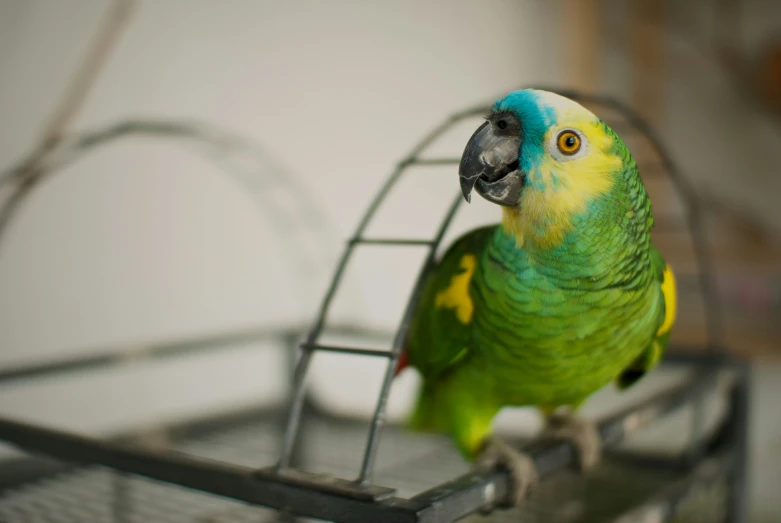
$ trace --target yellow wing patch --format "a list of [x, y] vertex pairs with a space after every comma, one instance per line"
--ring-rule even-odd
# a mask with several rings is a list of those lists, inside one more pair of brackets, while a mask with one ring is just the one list
[[474, 310], [473, 302], [469, 293], [469, 284], [473, 274], [476, 264], [476, 256], [469, 254], [462, 256], [460, 262], [460, 266], [464, 271], [453, 277], [448, 288], [438, 293], [435, 298], [435, 304], [437, 308], [442, 308], [455, 309], [455, 313], [458, 320], [463, 324], [467, 324], [471, 321]]
[[665, 314], [663, 323], [659, 328], [656, 334], [658, 336], [665, 334], [670, 331], [675, 319], [676, 314], [677, 300], [676, 284], [674, 275], [670, 267], [666, 265], [663, 275], [663, 281], [661, 287], [663, 293], [665, 304]]

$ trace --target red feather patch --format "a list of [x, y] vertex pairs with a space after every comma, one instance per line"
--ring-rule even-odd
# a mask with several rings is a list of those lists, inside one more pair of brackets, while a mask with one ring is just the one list
[[394, 377], [398, 376], [409, 364], [409, 363], [406, 351], [404, 349], [400, 355], [394, 375]]

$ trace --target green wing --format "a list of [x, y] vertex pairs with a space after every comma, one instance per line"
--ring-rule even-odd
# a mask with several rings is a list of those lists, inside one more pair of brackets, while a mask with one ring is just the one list
[[656, 284], [663, 297], [663, 305], [657, 325], [658, 330], [648, 347], [617, 378], [618, 389], [626, 389], [641, 379], [644, 375], [658, 364], [667, 345], [673, 323], [674, 323], [677, 297], [674, 275], [661, 254], [656, 248], [651, 246], [651, 266]]
[[489, 239], [496, 229], [496, 225], [474, 229], [457, 239], [445, 253], [442, 258], [430, 271], [425, 282], [409, 331], [406, 348], [410, 364], [418, 369], [426, 379], [434, 378], [467, 355], [468, 344], [471, 334], [471, 321], [473, 313], [470, 287], [471, 277], [479, 262], [480, 255]]

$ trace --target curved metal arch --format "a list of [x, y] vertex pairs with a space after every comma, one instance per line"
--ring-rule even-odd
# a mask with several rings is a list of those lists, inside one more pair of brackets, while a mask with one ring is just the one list
[[[372, 420], [360, 471], [355, 482], [358, 488], [368, 488], [371, 484], [374, 463], [385, 418], [385, 411], [392, 381], [407, 330], [426, 276], [431, 267], [440, 244], [462, 202], [462, 198], [459, 192], [442, 220], [434, 238], [430, 241], [394, 239], [367, 239], [362, 236], [384, 200], [409, 167], [415, 165], [458, 165], [459, 159], [422, 159], [421, 154], [436, 140], [457, 123], [465, 119], [486, 114], [491, 109], [491, 103], [474, 107], [454, 114], [424, 137], [396, 167], [371, 202], [346, 246], [305, 343], [301, 344], [302, 353], [295, 368], [292, 394], [285, 434], [277, 467], [278, 472], [288, 469], [296, 440], [305, 396], [304, 383], [313, 352], [317, 350], [384, 357], [389, 359]], [[379, 351], [319, 345], [318, 339], [323, 329], [330, 306], [355, 248], [362, 243], [394, 245], [423, 245], [430, 249], [420, 270], [389, 351]], [[711, 277], [712, 269], [707, 253], [703, 227], [700, 218], [700, 207], [695, 193], [682, 176], [651, 126], [626, 105], [611, 97], [583, 94], [576, 90], [547, 89], [582, 103], [599, 103], [616, 111], [649, 140], [688, 209], [687, 222], [694, 240], [696, 261], [700, 278], [700, 286], [705, 299], [710, 350], [721, 350], [721, 314]]]
[[[105, 127], [73, 134], [64, 138], [53, 148], [40, 157], [32, 156], [0, 173], [0, 190], [6, 189], [6, 195], [0, 206], [0, 240], [24, 200], [30, 196], [41, 180], [52, 175], [95, 149], [132, 136], [141, 136], [176, 139], [194, 147], [198, 154], [229, 175], [251, 195], [257, 206], [275, 225], [273, 229], [280, 244], [288, 248], [281, 250], [292, 266], [298, 265], [300, 274], [311, 274], [322, 262], [322, 257], [307, 256], [301, 245], [291, 241], [290, 231], [297, 229], [311, 231], [322, 255], [329, 258], [331, 245], [328, 239], [335, 235], [316, 201], [296, 178], [278, 164], [257, 143], [208, 123], [170, 120], [137, 119], [119, 122]], [[280, 205], [275, 198], [267, 196], [268, 190], [277, 187], [283, 189], [297, 208], [289, 210]], [[305, 278], [297, 278], [299, 300], [306, 296]], [[40, 169], [35, 177], [27, 177], [29, 167], [33, 160]]]

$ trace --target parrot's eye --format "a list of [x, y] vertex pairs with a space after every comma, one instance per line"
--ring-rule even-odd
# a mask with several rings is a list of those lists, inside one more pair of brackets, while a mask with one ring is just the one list
[[557, 141], [557, 146], [560, 152], [566, 155], [572, 155], [578, 152], [581, 146], [581, 139], [574, 131], [566, 130], [559, 134]]
[[580, 130], [572, 128], [565, 128], [549, 134], [546, 139], [545, 146], [547, 151], [553, 158], [559, 162], [567, 162], [577, 160], [589, 154], [589, 142], [587, 138]]
[[496, 124], [498, 128], [502, 130], [506, 129], [508, 125], [506, 120], [502, 119], [499, 119]]

